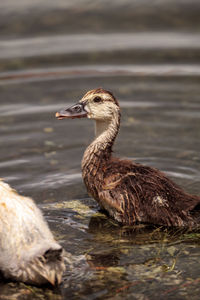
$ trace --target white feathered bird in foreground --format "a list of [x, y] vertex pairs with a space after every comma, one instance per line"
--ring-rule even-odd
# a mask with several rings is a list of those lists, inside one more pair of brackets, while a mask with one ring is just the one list
[[42, 215], [41, 211], [37, 207], [31, 198], [21, 196], [7, 184], [0, 180], [0, 270], [4, 277], [14, 280], [37, 285], [49, 283], [53, 285], [60, 284], [62, 279], [62, 275], [65, 269], [62, 247], [56, 242], [47, 224]]

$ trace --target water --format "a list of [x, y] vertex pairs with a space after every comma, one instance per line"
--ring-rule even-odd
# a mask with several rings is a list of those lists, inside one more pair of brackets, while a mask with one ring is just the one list
[[[141, 227], [133, 229], [121, 227], [98, 210], [98, 206], [94, 200], [89, 198], [82, 181], [80, 163], [84, 150], [93, 138], [94, 124], [89, 120], [83, 119], [57, 121], [54, 113], [61, 108], [77, 102], [86, 91], [100, 86], [112, 91], [120, 101], [122, 112], [122, 125], [115, 147], [116, 155], [159, 168], [167, 173], [172, 179], [191, 193], [200, 195], [200, 111], [199, 16], [199, 1], [151, 1], [122, 1], [111, 2], [107, 8], [104, 2], [76, 1], [71, 2], [56, 1], [17, 1], [0, 2], [0, 143], [0, 176], [22, 194], [33, 197], [44, 213], [55, 235], [67, 252], [67, 267], [62, 286], [56, 290], [45, 288], [37, 288], [15, 283], [0, 283], [0, 299], [102, 299], [199, 299], [200, 288], [199, 247], [199, 233], [177, 232]], [[114, 12], [111, 19], [109, 11]]]

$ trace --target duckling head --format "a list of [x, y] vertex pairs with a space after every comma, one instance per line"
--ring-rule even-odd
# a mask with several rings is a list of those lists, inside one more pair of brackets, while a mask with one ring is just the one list
[[56, 113], [56, 117], [59, 119], [68, 118], [80, 118], [85, 117], [98, 121], [106, 121], [110, 120], [115, 116], [119, 114], [119, 106], [118, 102], [111, 92], [105, 90], [101, 88], [99, 88], [87, 92], [80, 101], [76, 104], [68, 108]]

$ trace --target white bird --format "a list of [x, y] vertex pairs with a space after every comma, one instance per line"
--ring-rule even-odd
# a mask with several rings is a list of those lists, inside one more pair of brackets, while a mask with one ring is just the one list
[[29, 284], [40, 285], [48, 283], [55, 285], [60, 284], [65, 267], [62, 248], [55, 240], [41, 212], [32, 199], [20, 195], [7, 184], [0, 180], [0, 270], [5, 278], [24, 282]]

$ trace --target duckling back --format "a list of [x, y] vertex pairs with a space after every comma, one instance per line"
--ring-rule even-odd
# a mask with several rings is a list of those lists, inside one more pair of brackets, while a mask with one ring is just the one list
[[10, 278], [15, 280], [38, 285], [47, 283], [51, 283], [52, 285], [59, 284], [61, 281], [62, 275], [65, 269], [63, 255], [63, 249], [55, 240], [49, 228], [40, 211], [35, 204], [32, 199], [20, 195], [7, 184], [1, 181], [0, 182], [0, 269], [6, 278]]

